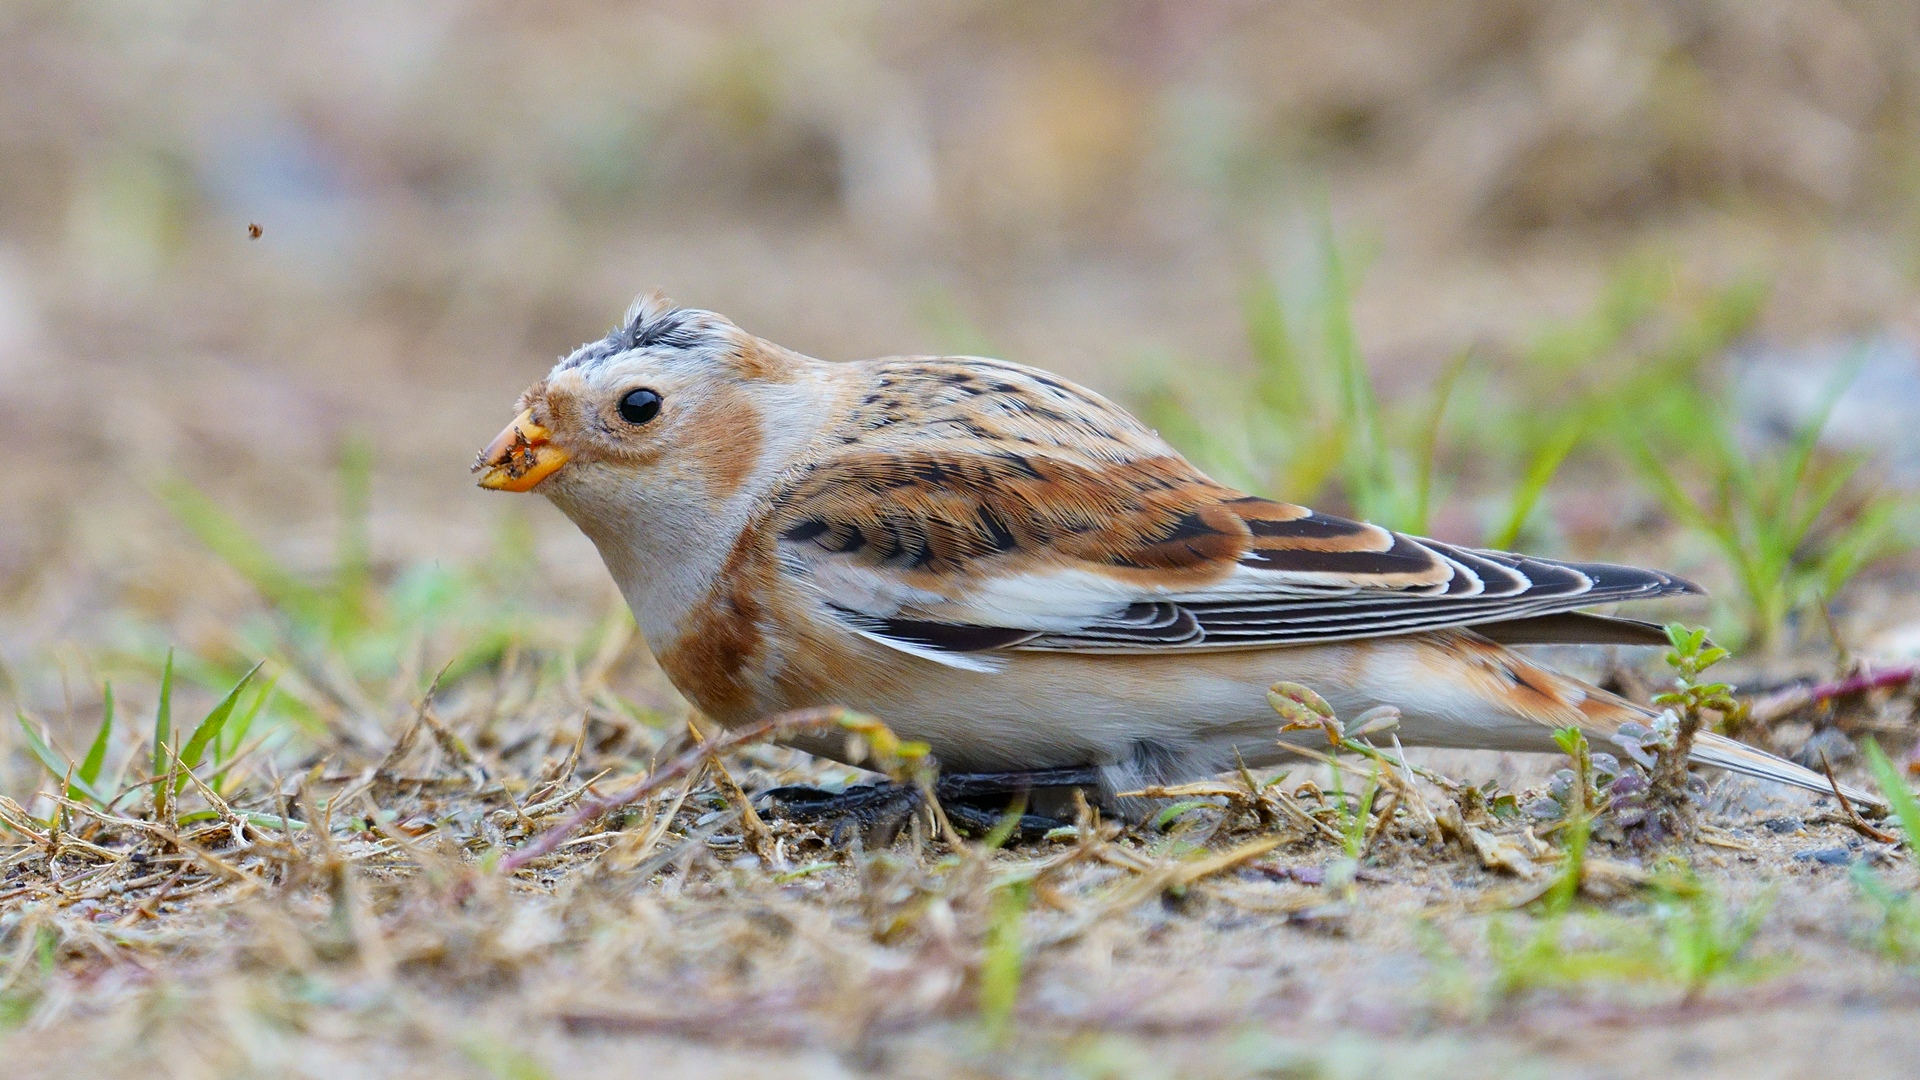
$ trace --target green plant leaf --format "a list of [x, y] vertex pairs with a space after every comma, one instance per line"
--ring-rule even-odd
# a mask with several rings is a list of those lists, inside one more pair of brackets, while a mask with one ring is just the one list
[[231, 714], [241, 694], [260, 669], [264, 660], [248, 671], [194, 729], [179, 755], [179, 763], [183, 772], [175, 781], [173, 790], [177, 793], [184, 789], [188, 781], [184, 772], [194, 770], [203, 762], [207, 748], [219, 735]]
[[1868, 766], [1881, 790], [1905, 831], [1910, 852], [1920, 851], [1920, 802], [1875, 740], [1870, 737], [1865, 740], [1864, 749]]
[[153, 736], [153, 798], [156, 814], [164, 820], [169, 801], [170, 792], [165, 779], [171, 768], [170, 744], [172, 739], [171, 705], [174, 665], [173, 649], [168, 649], [159, 689]]
[[248, 735], [256, 719], [277, 689], [278, 679], [274, 678], [261, 687], [251, 704], [238, 718], [227, 725], [221, 738], [216, 739], [212, 748], [217, 762], [223, 762], [232, 753], [237, 751]]
[[984, 955], [980, 966], [978, 997], [982, 1022], [990, 1037], [997, 1043], [1005, 1038], [1018, 998], [1023, 972], [1025, 948], [1023, 926], [1032, 891], [1030, 882], [1017, 879], [995, 890], [989, 915]]
[[170, 478], [159, 485], [158, 494], [171, 513], [204, 544], [259, 591], [270, 602], [298, 626], [315, 632], [327, 629], [334, 606], [327, 596], [303, 583], [276, 560], [259, 541], [208, 496], [181, 478]]
[[115, 703], [111, 682], [105, 682], [103, 694], [103, 718], [89, 749], [77, 772], [78, 778], [88, 786], [96, 783], [103, 767], [113, 727]]
[[1510, 548], [1515, 544], [1549, 485], [1585, 433], [1585, 423], [1577, 418], [1565, 423], [1545, 442], [1536, 448], [1529, 460], [1526, 472], [1510, 497], [1508, 514], [1502, 526], [1487, 539], [1488, 546], [1499, 549]]
[[81, 779], [71, 762], [53, 748], [43, 735], [22, 712], [16, 712], [16, 718], [22, 731], [29, 750], [55, 779], [67, 784], [68, 798], [83, 799], [104, 807], [109, 801], [89, 783]]
[[1157, 830], [1163, 831], [1181, 816], [1191, 810], [1212, 806], [1211, 802], [1205, 799], [1189, 799], [1175, 802], [1163, 808], [1153, 819], [1153, 827]]
[[1472, 349], [1463, 349], [1449, 364], [1435, 388], [1434, 399], [1415, 448], [1413, 506], [1405, 527], [1410, 531], [1419, 534], [1429, 532], [1434, 475], [1443, 423], [1461, 378], [1473, 356]]
[[340, 529], [333, 580], [324, 598], [329, 609], [329, 634], [334, 641], [344, 641], [367, 626], [374, 599], [370, 531], [373, 448], [364, 438], [350, 437], [342, 446], [339, 464]]

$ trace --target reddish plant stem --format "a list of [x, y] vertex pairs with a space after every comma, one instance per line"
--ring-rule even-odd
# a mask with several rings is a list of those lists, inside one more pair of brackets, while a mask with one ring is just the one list
[[584, 802], [574, 814], [500, 861], [499, 870], [509, 876], [526, 865], [557, 850], [566, 839], [597, 817], [645, 798], [678, 780], [688, 776], [708, 761], [746, 745], [773, 738], [835, 727], [848, 713], [840, 706], [796, 710], [770, 716], [705, 742], [651, 772], [627, 791]]
[[1845, 696], [1905, 685], [1920, 677], [1920, 666], [1907, 665], [1863, 674], [1831, 682], [1787, 689], [1764, 697], [1754, 703], [1751, 713], [1752, 720], [1763, 722], [1774, 720], [1800, 709]]
[[1878, 672], [1871, 672], [1830, 683], [1816, 685], [1808, 690], [1811, 701], [1815, 703], [1839, 697], [1902, 685], [1920, 677], [1920, 667], [1902, 666]]

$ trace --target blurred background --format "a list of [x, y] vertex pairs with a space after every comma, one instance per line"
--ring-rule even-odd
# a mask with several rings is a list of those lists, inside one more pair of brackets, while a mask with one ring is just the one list
[[1903, 484], [1920, 466], [1920, 7], [1900, 0], [1179, 2], [463, 3], [8, 2], [0, 24], [0, 413], [10, 465], [0, 512], [0, 693], [50, 706], [101, 647], [152, 658], [171, 641], [209, 658], [248, 651], [232, 628], [259, 593], [286, 610], [343, 581], [354, 605], [426, 611], [474, 580], [517, 589], [521, 607], [599, 615], [611, 595], [593, 550], [548, 506], [475, 490], [466, 467], [553, 358], [607, 331], [634, 294], [652, 287], [827, 360], [930, 351], [986, 352], [1060, 371], [1137, 408], [1222, 479], [1466, 541], [1658, 561], [1716, 586], [1715, 627], [1748, 642], [1806, 642], [1810, 602], [1877, 641], [1898, 630], [1908, 531]]

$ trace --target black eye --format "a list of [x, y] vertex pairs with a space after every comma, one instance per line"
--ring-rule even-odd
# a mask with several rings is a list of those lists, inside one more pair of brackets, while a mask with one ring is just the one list
[[661, 407], [662, 397], [652, 389], [641, 388], [630, 391], [621, 399], [618, 409], [623, 420], [635, 425], [645, 424], [658, 415]]

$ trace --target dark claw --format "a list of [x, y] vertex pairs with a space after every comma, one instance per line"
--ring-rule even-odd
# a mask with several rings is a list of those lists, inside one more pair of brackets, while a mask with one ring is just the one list
[[[776, 787], [760, 794], [771, 815], [798, 821], [833, 821], [831, 840], [837, 847], [851, 838], [850, 830], [858, 829], [868, 846], [888, 846], [913, 814], [921, 810], [921, 792], [917, 786], [890, 782], [851, 786], [839, 793], [802, 786]], [[935, 793], [950, 822], [964, 835], [985, 836], [1001, 825], [1010, 809], [1036, 789], [1088, 787], [1098, 784], [1098, 771], [1090, 768], [1062, 768], [1027, 772], [979, 773], [943, 775], [935, 782]], [[1072, 823], [1040, 813], [1022, 813], [1008, 841], [1031, 842]]]

